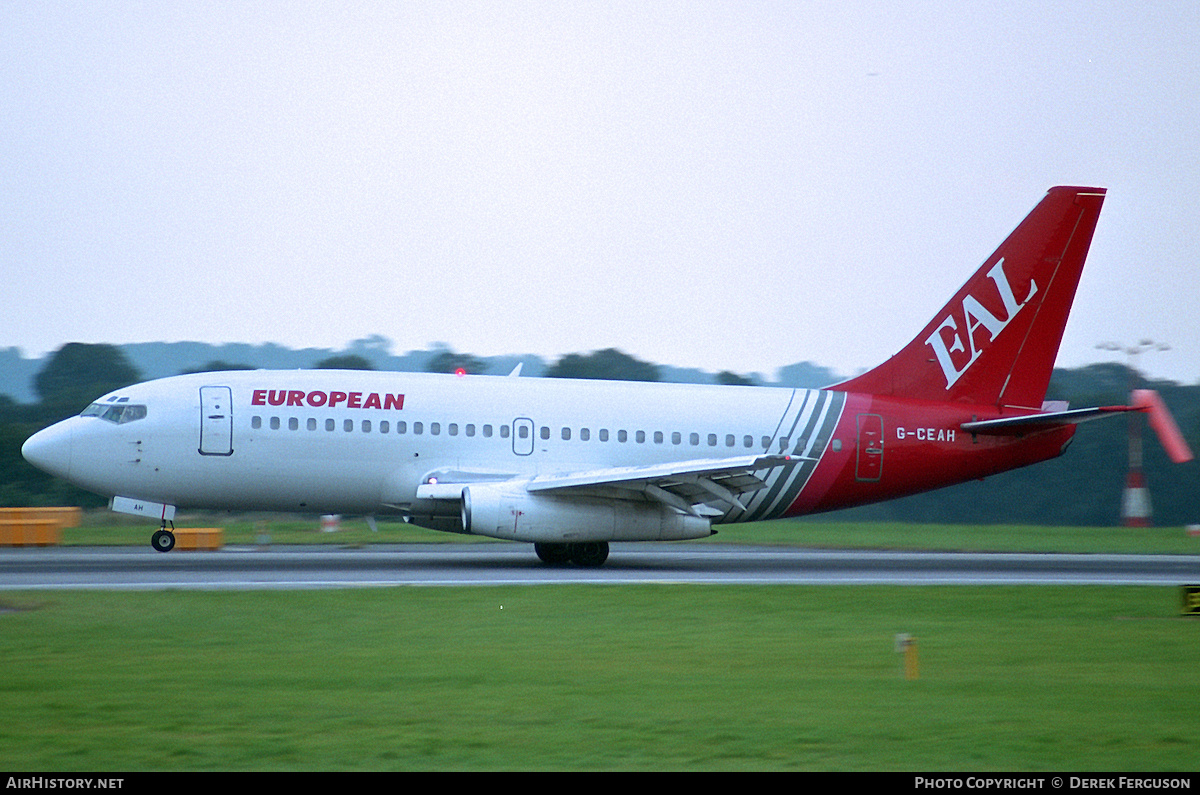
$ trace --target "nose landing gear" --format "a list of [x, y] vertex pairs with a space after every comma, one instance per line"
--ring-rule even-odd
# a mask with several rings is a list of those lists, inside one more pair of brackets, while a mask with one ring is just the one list
[[167, 530], [167, 522], [164, 521], [162, 527], [151, 535], [151, 545], [156, 551], [164, 553], [169, 552], [174, 548], [176, 541], [173, 531], [174, 530], [173, 521], [170, 523], [171, 529]]

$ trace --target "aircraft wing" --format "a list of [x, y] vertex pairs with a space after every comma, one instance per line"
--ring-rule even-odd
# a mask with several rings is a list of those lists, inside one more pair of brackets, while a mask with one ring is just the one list
[[[746, 510], [740, 496], [763, 488], [767, 484], [756, 474], [795, 460], [796, 456], [763, 454], [713, 459], [703, 459], [638, 466], [604, 468], [540, 475], [522, 483], [526, 491], [580, 496], [597, 495], [617, 498], [652, 499], [694, 516], [720, 515], [721, 511], [708, 507], [705, 503], [722, 502]], [[417, 497], [427, 499], [460, 499], [463, 488], [478, 480], [442, 477], [418, 487]]]
[[605, 493], [614, 496], [634, 497], [642, 495], [692, 515], [720, 515], [720, 511], [695, 507], [712, 502], [722, 502], [746, 510], [739, 496], [765, 487], [766, 483], [755, 473], [785, 464], [796, 456], [764, 454], [715, 459], [706, 459], [641, 466], [606, 468], [587, 471], [537, 476], [527, 484], [527, 491], [558, 493]]

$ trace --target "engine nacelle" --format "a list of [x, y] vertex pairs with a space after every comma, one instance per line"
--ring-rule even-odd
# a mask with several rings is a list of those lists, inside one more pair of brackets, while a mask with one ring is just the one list
[[501, 539], [531, 542], [642, 541], [686, 540], [707, 537], [713, 533], [708, 519], [679, 513], [666, 506], [650, 503], [590, 497], [568, 497], [531, 493], [510, 484], [475, 484], [462, 489], [462, 520], [464, 532]]

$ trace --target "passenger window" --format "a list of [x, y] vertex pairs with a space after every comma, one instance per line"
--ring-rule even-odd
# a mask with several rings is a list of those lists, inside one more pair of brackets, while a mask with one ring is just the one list
[[407, 433], [407, 425], [406, 421], [398, 421], [396, 425], [396, 430], [397, 434], [403, 434]]
[[735, 444], [735, 436], [732, 434], [727, 434], [725, 440], [725, 445], [728, 447], [733, 447]]
[[308, 418], [307, 423], [307, 431], [313, 431], [317, 430], [318, 426], [317, 420], [314, 418]]
[[657, 444], [662, 444], [664, 440], [664, 434], [660, 431], [655, 431], [654, 434], [654, 442]]
[[386, 420], [382, 420], [379, 425], [379, 431], [381, 434], [385, 434], [389, 433], [390, 429], [390, 422]]
[[528, 438], [529, 434], [529, 429], [526, 425], [521, 425], [518, 429], [518, 436], [520, 439], [524, 439]]
[[251, 419], [251, 425], [252, 429], [260, 429], [262, 424], [262, 418], [259, 416], [253, 416]]
[[743, 446], [748, 449], [753, 448], [753, 437], [750, 435], [744, 435]]
[[361, 426], [362, 432], [367, 433], [371, 432], [372, 424], [370, 420], [363, 420]]
[[590, 441], [590, 430], [587, 428], [581, 428], [580, 431], [580, 439], [583, 441]]
[[421, 435], [423, 432], [423, 423], [418, 421], [413, 423], [413, 431], [414, 435]]
[[681, 444], [682, 438], [680, 432], [673, 432], [671, 437], [673, 445], [677, 445]]
[[500, 428], [500, 435], [502, 439], [508, 439], [510, 436], [510, 427], [507, 425], [501, 425]]
[[353, 432], [353, 420], [349, 419], [345, 419], [343, 423], [343, 427], [345, 432]]
[[700, 442], [700, 438], [698, 433], [693, 432], [689, 436], [689, 441], [690, 445], [694, 446], [698, 446]]
[[617, 439], [619, 443], [624, 443], [628, 440], [628, 435], [626, 430], [618, 430], [617, 435]]
[[335, 422], [332, 418], [328, 418], [325, 423], [325, 428], [328, 433], [334, 431], [336, 426]]
[[542, 440], [548, 440], [550, 437], [550, 429], [546, 426], [542, 426], [540, 429], [540, 436]]
[[710, 447], [716, 446], [717, 442], [717, 435], [713, 433], [707, 434], [707, 442]]
[[280, 427], [280, 418], [276, 416], [270, 417], [270, 428], [273, 430], [278, 430]]
[[434, 422], [430, 424], [430, 429], [431, 435], [440, 435], [441, 426], [439, 422]]
[[473, 424], [467, 424], [465, 427], [465, 435], [468, 437], [474, 437], [476, 432], [476, 426]]
[[491, 438], [493, 434], [493, 427], [489, 424], [485, 424], [482, 429], [482, 435], [486, 438]]
[[646, 438], [645, 432], [641, 430], [637, 430], [635, 434], [635, 438], [636, 442], [640, 444], [645, 442]]
[[450, 423], [448, 426], [448, 434], [451, 436], [457, 436], [459, 429], [457, 423]]
[[295, 417], [290, 417], [288, 423], [289, 430], [295, 431], [299, 429], [299, 420]]
[[599, 429], [599, 440], [602, 442], [607, 442], [609, 439], [609, 431], [606, 429]]
[[563, 427], [561, 430], [561, 436], [562, 440], [567, 441], [571, 440], [571, 429], [568, 427]]

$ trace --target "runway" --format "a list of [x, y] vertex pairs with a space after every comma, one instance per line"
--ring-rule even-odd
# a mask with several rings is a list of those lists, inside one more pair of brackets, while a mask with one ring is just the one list
[[829, 584], [973, 585], [1175, 585], [1200, 583], [1200, 556], [1168, 555], [989, 554], [921, 552], [848, 551], [709, 544], [613, 544], [608, 562], [599, 569], [548, 566], [538, 561], [529, 544], [484, 543], [382, 544], [348, 548], [323, 546], [227, 547], [218, 551], [157, 553], [149, 548], [109, 547], [0, 548], [0, 590], [107, 589], [294, 589], [411, 586], [475, 586], [565, 584], [647, 584], [651, 583], [768, 585]]

